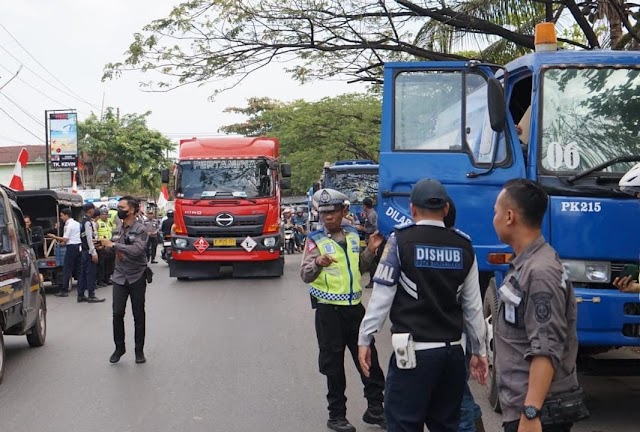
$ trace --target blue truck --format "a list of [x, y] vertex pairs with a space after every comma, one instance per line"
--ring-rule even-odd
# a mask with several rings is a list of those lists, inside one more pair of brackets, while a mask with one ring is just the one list
[[348, 196], [350, 203], [350, 209], [360, 220], [363, 209], [362, 202], [365, 198], [369, 197], [375, 202], [378, 195], [378, 173], [379, 167], [377, 163], [372, 160], [361, 159], [363, 160], [343, 160], [335, 162], [332, 164], [326, 161], [320, 181], [311, 187], [309, 191], [309, 204], [311, 210], [311, 198], [314, 192], [321, 188], [332, 188], [340, 191]]
[[[640, 158], [640, 52], [604, 51], [565, 51], [534, 52], [516, 59], [504, 67], [475, 61], [391, 63], [385, 65], [384, 76], [378, 208], [380, 230], [388, 236], [395, 226], [410, 220], [408, 193], [418, 180], [426, 177], [438, 179], [445, 185], [457, 208], [457, 226], [471, 236], [477, 256], [489, 333], [489, 348], [491, 361], [491, 316], [496, 306], [495, 290], [501, 283], [513, 252], [497, 238], [492, 225], [494, 202], [504, 183], [512, 178], [527, 178], [538, 181], [549, 193], [550, 201], [543, 225], [543, 234], [563, 260], [574, 284], [578, 306], [578, 334], [582, 354], [598, 353], [624, 346], [640, 346], [640, 301], [637, 295], [619, 292], [611, 283], [625, 265], [638, 263], [640, 248], [640, 202], [618, 190], [618, 181]], [[499, 409], [495, 380], [492, 374], [489, 398], [495, 410]]]

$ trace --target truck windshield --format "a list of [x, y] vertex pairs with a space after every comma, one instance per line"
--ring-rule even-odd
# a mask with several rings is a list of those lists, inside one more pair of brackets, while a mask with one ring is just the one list
[[[640, 122], [638, 115], [640, 108], [640, 69], [603, 68], [591, 69], [564, 68], [547, 70], [544, 74], [543, 87], [543, 106], [541, 150], [539, 154], [541, 166], [545, 171], [558, 172], [579, 172], [620, 156], [635, 155], [640, 154]], [[623, 173], [629, 170], [634, 162], [615, 164], [601, 171], [612, 173]]]
[[361, 204], [365, 197], [369, 197], [375, 201], [378, 193], [378, 173], [354, 172], [331, 172], [326, 183], [326, 187], [335, 189], [347, 195], [351, 204]]
[[206, 198], [210, 199], [221, 198], [227, 198], [235, 196], [251, 198], [272, 196], [274, 192], [274, 175], [268, 164], [266, 159], [221, 159], [217, 160], [206, 160], [184, 161], [180, 162], [176, 185], [180, 197], [195, 199]]

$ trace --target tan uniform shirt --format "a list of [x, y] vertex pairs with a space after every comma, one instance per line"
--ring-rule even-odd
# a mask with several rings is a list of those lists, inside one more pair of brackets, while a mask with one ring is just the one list
[[576, 370], [576, 359], [578, 347], [576, 324], [576, 302], [572, 285], [555, 250], [540, 236], [521, 253], [512, 260], [502, 286], [498, 290], [498, 309], [493, 321], [494, 325], [495, 364], [497, 374], [499, 395], [504, 421], [509, 422], [520, 418], [528, 388], [530, 363], [533, 356], [544, 356], [550, 358], [555, 371], [549, 393], [568, 390], [578, 385]]

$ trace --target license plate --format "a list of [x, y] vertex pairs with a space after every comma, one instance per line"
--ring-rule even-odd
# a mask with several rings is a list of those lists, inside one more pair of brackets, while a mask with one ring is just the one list
[[165, 242], [163, 244], [164, 247], [169, 247], [171, 246], [171, 242], [169, 241]]
[[236, 246], [236, 239], [234, 238], [221, 238], [217, 239], [213, 239], [213, 245], [216, 246]]

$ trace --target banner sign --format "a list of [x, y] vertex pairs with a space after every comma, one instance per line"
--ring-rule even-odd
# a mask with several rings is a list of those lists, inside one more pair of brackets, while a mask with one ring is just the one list
[[78, 164], [78, 148], [77, 125], [77, 112], [57, 112], [48, 112], [48, 122], [49, 154], [49, 158], [52, 170], [72, 170], [77, 168]]

